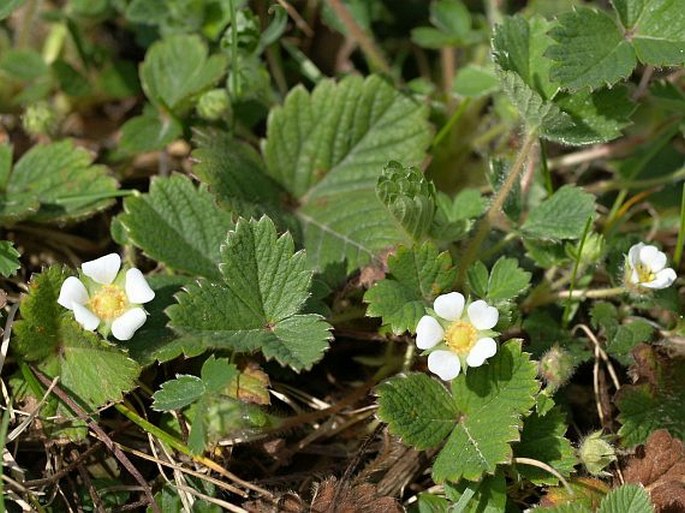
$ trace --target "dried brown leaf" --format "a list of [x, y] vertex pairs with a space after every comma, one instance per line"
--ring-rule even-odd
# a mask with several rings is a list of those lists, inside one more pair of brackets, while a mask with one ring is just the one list
[[667, 430], [662, 429], [653, 432], [648, 439], [644, 446], [639, 447], [635, 455], [629, 459], [623, 473], [625, 481], [631, 483], [640, 483], [647, 488], [655, 505], [657, 513], [675, 513], [685, 511], [685, 448], [682, 441], [671, 436]]
[[404, 510], [394, 498], [380, 496], [373, 484], [363, 483], [349, 486], [333, 477], [320, 484], [311, 506], [311, 513], [402, 513]]

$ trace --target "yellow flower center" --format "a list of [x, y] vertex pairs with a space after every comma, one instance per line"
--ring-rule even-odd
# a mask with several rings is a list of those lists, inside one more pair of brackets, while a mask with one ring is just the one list
[[459, 354], [467, 354], [475, 344], [477, 340], [477, 330], [471, 323], [463, 321], [457, 321], [450, 324], [445, 333], [445, 338], [447, 346], [453, 351]]
[[639, 283], [648, 283], [654, 280], [656, 276], [649, 267], [643, 264], [638, 264], [636, 267], [636, 272], [638, 276]]
[[114, 319], [123, 314], [127, 310], [128, 302], [125, 292], [119, 287], [115, 285], [105, 285], [94, 295], [90, 299], [89, 304], [91, 311], [101, 319], [106, 321]]

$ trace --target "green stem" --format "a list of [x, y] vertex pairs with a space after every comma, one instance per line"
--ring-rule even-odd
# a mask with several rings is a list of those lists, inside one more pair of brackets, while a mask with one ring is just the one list
[[490, 207], [480, 222], [476, 233], [470, 242], [466, 249], [459, 268], [459, 275], [457, 281], [458, 285], [463, 286], [465, 279], [467, 270], [476, 258], [481, 246], [491, 229], [493, 222], [500, 212], [509, 194], [513, 188], [523, 169], [525, 163], [536, 140], [535, 132], [534, 131], [527, 134], [516, 160], [511, 168], [507, 177], [495, 195]]
[[680, 222], [678, 235], [676, 245], [674, 256], [674, 261], [676, 269], [680, 266], [683, 250], [683, 245], [685, 241], [685, 182], [683, 185], [681, 196]]
[[235, 4], [235, 0], [229, 0], [229, 5], [231, 20], [231, 83], [234, 99], [240, 97], [240, 84], [238, 70], [238, 45], [237, 12]]
[[470, 98], [465, 98], [458, 106], [447, 122], [440, 130], [434, 138], [431, 146], [434, 147], [438, 146], [450, 132], [454, 126], [463, 116], [467, 108], [470, 103]]
[[570, 311], [573, 292], [580, 263], [582, 257], [582, 253], [592, 221], [592, 216], [590, 216], [586, 222], [582, 236], [578, 248], [571, 276], [569, 288], [569, 294], [565, 306], [562, 318], [562, 323], [563, 327], [567, 327], [570, 320]]
[[367, 34], [363, 29], [356, 21], [348, 9], [341, 0], [327, 0], [328, 4], [345, 27], [350, 38], [358, 43], [367, 60], [372, 71], [378, 70], [384, 74], [390, 75], [391, 69], [389, 65], [378, 46], [376, 44], [371, 35]]

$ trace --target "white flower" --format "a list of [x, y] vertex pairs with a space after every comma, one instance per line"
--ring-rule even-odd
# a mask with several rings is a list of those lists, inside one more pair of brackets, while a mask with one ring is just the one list
[[676, 280], [676, 274], [674, 270], [666, 267], [667, 259], [666, 255], [653, 245], [646, 245], [643, 243], [638, 243], [631, 247], [626, 259], [625, 270], [625, 281], [627, 286], [632, 286], [637, 288], [660, 289], [669, 287]]
[[497, 344], [491, 335], [496, 335], [492, 330], [498, 321], [498, 311], [481, 299], [470, 303], [465, 310], [466, 302], [464, 296], [456, 291], [436, 297], [433, 308], [438, 318], [425, 314], [420, 320], [416, 329], [416, 344], [419, 349], [431, 351], [428, 356], [428, 369], [444, 380], [452, 380], [458, 376], [463, 366], [478, 367], [497, 353]]
[[119, 255], [112, 253], [92, 261], [84, 262], [81, 267], [81, 279], [72, 276], [67, 278], [62, 285], [57, 303], [73, 312], [75, 320], [86, 330], [93, 331], [99, 328], [105, 336], [110, 333], [119, 340], [129, 340], [140, 327], [145, 323], [147, 315], [141, 305], [152, 300], [156, 296], [139, 269], [133, 268], [120, 273], [121, 261]]

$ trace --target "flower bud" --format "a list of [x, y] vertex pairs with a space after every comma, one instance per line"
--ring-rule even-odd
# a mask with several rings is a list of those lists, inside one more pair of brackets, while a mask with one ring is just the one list
[[595, 476], [604, 475], [604, 469], [612, 462], [616, 460], [615, 450], [609, 441], [607, 437], [603, 436], [601, 431], [596, 431], [587, 436], [581, 443], [578, 453], [578, 457], [589, 473]]
[[573, 374], [575, 370], [572, 357], [570, 353], [557, 345], [553, 345], [541, 358], [538, 365], [538, 374], [544, 380], [551, 392], [555, 391], [566, 383]]
[[227, 91], [224, 89], [213, 89], [202, 94], [199, 99], [197, 105], [197, 111], [200, 117], [209, 121], [215, 121], [227, 117], [227, 115], [230, 111], [230, 103]]
[[56, 116], [54, 110], [47, 102], [41, 101], [28, 106], [22, 118], [22, 124], [25, 131], [31, 136], [44, 135], [48, 135], [54, 131], [56, 123]]

